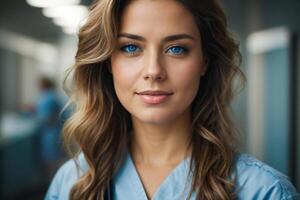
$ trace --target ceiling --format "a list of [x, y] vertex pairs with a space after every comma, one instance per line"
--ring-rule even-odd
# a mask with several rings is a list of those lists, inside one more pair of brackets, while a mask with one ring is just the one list
[[[50, 19], [43, 16], [40, 8], [31, 7], [27, 4], [25, 0], [11, 0], [7, 1], [2, 1], [0, 8], [0, 29], [20, 34], [38, 39], [43, 41], [54, 42], [60, 37], [63, 33], [60, 27], [56, 26]], [[85, 5], [90, 5], [91, 0], [85, 0], [81, 3]]]

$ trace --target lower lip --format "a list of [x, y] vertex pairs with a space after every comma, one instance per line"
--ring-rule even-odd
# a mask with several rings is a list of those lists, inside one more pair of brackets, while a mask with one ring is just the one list
[[164, 102], [168, 99], [170, 95], [139, 95], [141, 99], [144, 103], [151, 104], [160, 104]]

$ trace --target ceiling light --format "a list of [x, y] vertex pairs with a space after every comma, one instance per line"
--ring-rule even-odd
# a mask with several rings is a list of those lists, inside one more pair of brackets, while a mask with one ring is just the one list
[[30, 5], [34, 7], [39, 7], [43, 8], [48, 7], [61, 6], [66, 5], [79, 4], [80, 2], [80, 0], [26, 0], [26, 2]]
[[85, 16], [88, 14], [88, 10], [86, 6], [80, 5], [69, 5], [65, 6], [53, 7], [43, 8], [43, 14], [47, 17], [56, 18], [60, 18], [71, 17], [75, 15]]
[[75, 27], [63, 27], [63, 31], [64, 33], [73, 35], [77, 34], [79, 29]]
[[59, 26], [66, 27], [74, 27], [78, 28], [82, 26], [86, 21], [86, 17], [84, 16], [71, 16], [73, 17], [59, 18], [54, 18], [53, 20], [54, 24], [55, 24]]

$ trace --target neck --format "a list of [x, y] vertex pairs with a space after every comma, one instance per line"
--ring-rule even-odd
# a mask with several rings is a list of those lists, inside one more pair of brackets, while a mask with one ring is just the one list
[[143, 123], [137, 120], [133, 119], [133, 128], [132, 137], [130, 145], [130, 149], [132, 156], [134, 160], [137, 164], [144, 164], [157, 166], [168, 165], [176, 165], [186, 157], [190, 152], [189, 144], [191, 136], [190, 121], [190, 114], [191, 113], [187, 112], [176, 120], [168, 123], [156, 125], [156, 124]]

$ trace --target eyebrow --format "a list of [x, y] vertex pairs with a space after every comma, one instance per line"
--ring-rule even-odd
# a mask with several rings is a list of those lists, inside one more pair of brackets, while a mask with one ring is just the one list
[[[195, 38], [188, 34], [174, 34], [176, 35], [171, 35], [166, 37], [161, 41], [165, 42], [169, 42], [182, 39], [186, 39], [195, 40]], [[118, 38], [123, 37], [135, 40], [141, 41], [145, 41], [147, 40], [143, 37], [138, 35], [127, 33], [120, 33], [119, 35], [118, 33]]]

